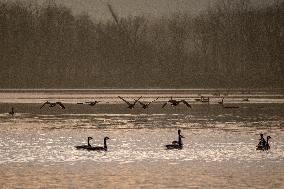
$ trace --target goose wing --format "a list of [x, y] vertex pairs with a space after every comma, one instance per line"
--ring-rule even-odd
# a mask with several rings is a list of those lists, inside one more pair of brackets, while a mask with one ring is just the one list
[[94, 101], [92, 102], [87, 102], [85, 103], [91, 106], [95, 106], [99, 101]]
[[56, 102], [56, 104], [57, 104], [63, 109], [65, 109], [65, 106], [60, 102]]
[[163, 104], [162, 108], [163, 108], [169, 103], [167, 102]]
[[45, 103], [44, 102], [40, 108], [41, 109], [47, 104], [51, 104], [49, 103], [51, 102], [47, 101]]
[[191, 108], [191, 105], [187, 102], [185, 100], [181, 100], [181, 102], [185, 104], [186, 106]]
[[118, 98], [119, 98], [129, 105], [130, 105], [132, 104], [121, 97], [119, 95]]
[[159, 99], [159, 97], [156, 98], [156, 99], [148, 103], [148, 105], [149, 105]]
[[139, 103], [143, 106], [147, 105], [145, 104], [140, 101], [137, 102]]
[[133, 105], [135, 105], [142, 97], [141, 95], [137, 100], [133, 99], [135, 100]]

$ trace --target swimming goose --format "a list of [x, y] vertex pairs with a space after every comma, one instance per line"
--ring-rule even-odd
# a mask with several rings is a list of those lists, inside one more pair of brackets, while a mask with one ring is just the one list
[[264, 150], [269, 150], [270, 149], [269, 140], [270, 139], [272, 138], [269, 136], [267, 136], [266, 144], [264, 148]]
[[104, 140], [104, 146], [102, 147], [103, 146], [90, 147], [86, 150], [93, 151], [107, 151], [107, 145], [106, 141], [110, 139], [109, 137], [105, 137]]
[[[181, 130], [178, 130], [178, 136], [181, 136], [181, 138], [185, 138], [181, 135]], [[179, 144], [179, 141], [172, 141], [172, 144]]]
[[269, 150], [270, 149], [269, 140], [270, 139], [272, 138], [269, 136], [267, 136], [267, 140], [265, 141], [264, 137], [263, 139], [263, 134], [261, 134], [262, 139], [261, 137], [259, 144], [256, 146], [256, 150], [264, 150], [262, 151], [267, 150]]
[[172, 144], [165, 145], [167, 149], [182, 149], [183, 147], [183, 145], [182, 138], [186, 138], [180, 134], [181, 132], [182, 131], [178, 130], [178, 141], [173, 141]]
[[65, 106], [60, 102], [53, 102], [55, 103], [47, 101], [39, 108], [42, 109], [45, 105], [49, 105], [49, 107], [56, 107], [54, 106], [58, 105], [63, 109], [65, 109]]
[[118, 98], [119, 98], [125, 102], [128, 106], [129, 109], [133, 109], [135, 105], [140, 99], [141, 97], [142, 99], [142, 96], [140, 97], [136, 100], [134, 99], [135, 100], [134, 103], [131, 103], [122, 98], [123, 97], [118, 96]]
[[150, 102], [145, 104], [145, 103], [140, 102], [142, 101], [138, 101], [142, 107], [143, 109], [147, 109], [151, 103], [156, 102], [154, 101], [158, 100], [159, 97], [156, 98], [156, 99]]
[[180, 101], [176, 100], [174, 100], [171, 96], [170, 100], [169, 100], [165, 103], [163, 104], [162, 108], [164, 108], [169, 102], [171, 106], [176, 106], [180, 104], [180, 103], [184, 103], [187, 107], [191, 108], [191, 105], [189, 104], [184, 100], [178, 100]]
[[13, 115], [12, 116], [15, 114], [14, 109], [12, 106], [10, 113], [9, 111], [9, 115]]
[[87, 145], [74, 146], [77, 148], [75, 149], [89, 149], [91, 147], [90, 142], [90, 140], [94, 139], [92, 137], [88, 137], [88, 138], [87, 142], [88, 140]]

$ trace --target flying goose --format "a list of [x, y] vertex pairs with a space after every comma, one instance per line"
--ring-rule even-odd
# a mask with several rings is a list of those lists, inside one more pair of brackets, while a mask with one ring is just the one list
[[168, 103], [172, 106], [176, 106], [180, 104], [180, 103], [184, 103], [187, 107], [191, 108], [191, 105], [189, 104], [184, 100], [178, 100], [180, 101], [176, 100], [174, 100], [171, 96], [170, 100], [169, 100], [165, 103], [163, 104], [162, 108], [164, 108]]
[[142, 99], [142, 96], [140, 97], [136, 100], [134, 99], [135, 100], [134, 103], [131, 103], [122, 98], [123, 97], [118, 96], [118, 98], [119, 98], [125, 102], [128, 106], [129, 109], [133, 109], [134, 108], [136, 103], [140, 100], [141, 97]]
[[138, 101], [142, 107], [143, 109], [147, 109], [151, 103], [152, 103], [159, 99], [159, 97], [156, 98], [156, 99], [148, 103], [144, 103], [140, 101]]
[[47, 101], [44, 103], [43, 104], [40, 108], [41, 109], [46, 105], [50, 105], [47, 107], [56, 107], [54, 106], [58, 105], [63, 109], [65, 109], [65, 106], [60, 102], [53, 102], [55, 103]]
[[79, 104], [86, 104], [90, 106], [94, 106], [100, 102], [101, 101], [87, 101], [89, 102], [81, 103], [76, 103]]

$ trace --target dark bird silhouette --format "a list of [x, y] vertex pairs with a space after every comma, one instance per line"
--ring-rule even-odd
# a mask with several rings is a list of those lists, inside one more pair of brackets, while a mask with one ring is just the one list
[[92, 151], [107, 151], [107, 145], [106, 141], [110, 139], [109, 137], [105, 137], [104, 140], [104, 146], [98, 146], [92, 147], [92, 146], [87, 148], [87, 150]]
[[242, 98], [242, 101], [247, 102], [249, 102], [249, 99], [248, 98], [244, 98], [243, 100]]
[[128, 106], [129, 109], [133, 109], [134, 108], [136, 103], [140, 100], [141, 97], [142, 99], [142, 96], [140, 97], [136, 100], [134, 99], [135, 100], [134, 103], [131, 103], [122, 98], [123, 97], [118, 96], [118, 98], [119, 98], [125, 102]]
[[185, 137], [181, 135], [181, 130], [178, 130], [178, 141], [172, 141], [172, 144], [165, 145], [167, 149], [182, 149], [183, 147], [183, 145], [182, 138], [186, 138]]
[[163, 108], [168, 104], [170, 104], [172, 106], [176, 106], [180, 104], [180, 103], [184, 103], [187, 107], [191, 108], [191, 105], [189, 104], [184, 100], [176, 100], [172, 99], [172, 98], [171, 96], [170, 100], [163, 104], [162, 108]]
[[86, 104], [90, 106], [94, 106], [100, 102], [101, 101], [87, 101], [89, 102], [81, 103], [76, 103], [79, 104]]
[[264, 150], [269, 150], [270, 149], [269, 140], [270, 139], [272, 138], [269, 136], [267, 136], [266, 144]]
[[56, 102], [54, 103], [47, 101], [39, 108], [42, 109], [45, 105], [49, 105], [49, 107], [56, 107], [54, 106], [58, 105], [63, 109], [65, 109], [65, 106], [60, 102]]
[[217, 103], [223, 105], [224, 103], [224, 96], [221, 101], [220, 101]]
[[195, 101], [205, 103], [209, 103], [210, 98], [208, 97], [201, 96], [200, 98], [196, 99], [194, 99]]
[[89, 149], [91, 147], [90, 142], [90, 140], [94, 139], [92, 137], [88, 137], [87, 141], [87, 145], [74, 146], [77, 148], [75, 149]]
[[9, 111], [9, 115], [13, 115], [12, 116], [15, 114], [14, 109], [12, 106], [10, 113]]
[[269, 140], [270, 139], [272, 138], [269, 136], [267, 136], [267, 140], [265, 141], [264, 137], [263, 139], [263, 134], [260, 134], [261, 138], [258, 140], [260, 140], [257, 146], [256, 145], [256, 150], [264, 150], [262, 151], [267, 150], [269, 150], [270, 149]]
[[144, 103], [140, 101], [138, 101], [144, 110], [145, 109], [149, 108], [149, 105], [159, 99], [159, 97], [156, 98], [156, 99], [148, 103]]

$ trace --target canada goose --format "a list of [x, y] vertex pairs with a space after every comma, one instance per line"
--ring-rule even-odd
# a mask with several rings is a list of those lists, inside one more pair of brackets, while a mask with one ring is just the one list
[[180, 104], [181, 102], [185, 104], [187, 107], [191, 108], [191, 105], [189, 104], [184, 100], [178, 100], [180, 101], [176, 100], [174, 100], [171, 96], [170, 100], [169, 100], [165, 103], [163, 104], [162, 108], [164, 108], [168, 103], [172, 106], [176, 106]]
[[13, 115], [12, 116], [15, 114], [14, 109], [12, 106], [10, 113], [9, 111], [9, 115]]
[[104, 140], [104, 146], [103, 147], [101, 146], [90, 147], [86, 150], [93, 151], [107, 151], [107, 145], [106, 141], [110, 139], [109, 137], [105, 137]]
[[56, 107], [54, 106], [58, 105], [63, 109], [65, 109], [65, 106], [60, 102], [56, 102], [52, 103], [52, 102], [47, 101], [44, 103], [43, 104], [40, 108], [41, 110], [46, 104], [50, 106], [48, 107]]
[[269, 136], [267, 136], [267, 140], [265, 141], [264, 137], [263, 139], [263, 134], [261, 134], [261, 136], [259, 144], [256, 146], [256, 150], [264, 150], [262, 151], [267, 150], [269, 150], [270, 149], [269, 140], [270, 139], [272, 138]]
[[140, 100], [141, 97], [142, 99], [142, 96], [140, 97], [136, 100], [134, 99], [135, 100], [134, 103], [131, 103], [122, 98], [123, 97], [118, 96], [118, 98], [119, 98], [125, 102], [128, 106], [129, 109], [133, 109], [134, 108], [136, 103]]
[[181, 130], [178, 130], [178, 141], [173, 141], [172, 144], [165, 145], [167, 149], [182, 149], [183, 148], [183, 144], [182, 139], [183, 138], [185, 137], [180, 134], [181, 132]]
[[224, 96], [221, 101], [220, 101], [217, 103], [222, 105], [224, 102]]
[[140, 102], [142, 101], [138, 101], [142, 107], [143, 109], [147, 109], [151, 103], [156, 102], [154, 101], [158, 100], [159, 97], [156, 98], [156, 99], [150, 102], [145, 104], [145, 103]]
[[[86, 102], [84, 103], [90, 106], [94, 106], [100, 102], [101, 101], [88, 101], [90, 102]], [[83, 103], [76, 103], [79, 104], [85, 104]]]
[[90, 142], [90, 140], [94, 139], [92, 137], [88, 137], [87, 141], [87, 145], [74, 146], [77, 148], [75, 149], [89, 149], [91, 147]]
[[267, 136], [266, 144], [264, 148], [264, 150], [269, 150], [270, 149], [269, 140], [270, 139], [272, 138], [269, 136]]

